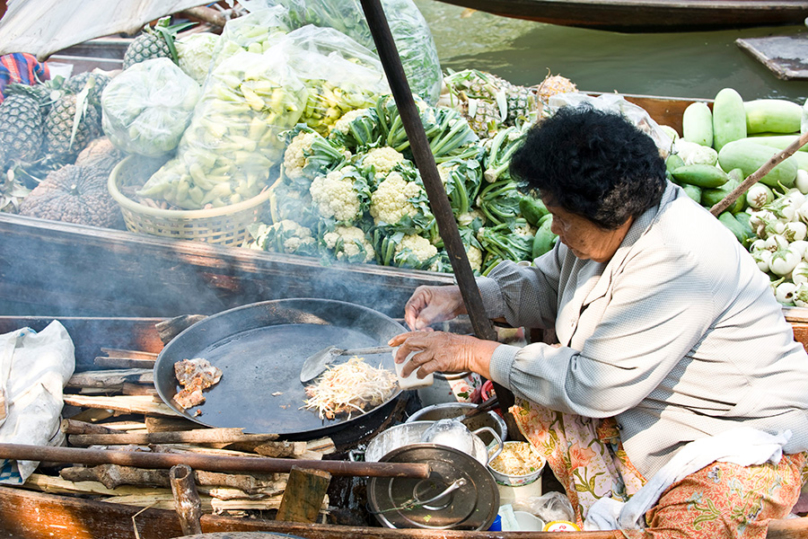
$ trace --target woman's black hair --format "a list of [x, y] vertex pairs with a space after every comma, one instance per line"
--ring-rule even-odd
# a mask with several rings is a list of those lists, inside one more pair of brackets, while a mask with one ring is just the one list
[[562, 107], [551, 117], [531, 128], [523, 145], [514, 153], [510, 166], [511, 174], [522, 184], [522, 188], [531, 191], [537, 190], [546, 202], [588, 219], [602, 228], [612, 230], [621, 226], [631, 217], [636, 217], [659, 203], [666, 186], [665, 165], [652, 139], [619, 114], [604, 112], [588, 106]]

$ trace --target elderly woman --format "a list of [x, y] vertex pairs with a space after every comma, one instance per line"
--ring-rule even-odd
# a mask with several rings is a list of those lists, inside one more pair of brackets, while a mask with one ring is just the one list
[[[415, 351], [402, 374], [473, 371], [512, 390], [519, 400], [511, 412], [524, 436], [545, 457], [573, 503], [578, 523], [586, 526], [590, 511], [602, 497], [628, 502], [647, 483], [637, 525], [646, 529], [627, 533], [651, 537], [764, 537], [768, 519], [785, 517], [798, 499], [808, 444], [808, 357], [787, 323], [763, 273], [725, 227], [666, 178], [665, 167], [652, 140], [620, 116], [584, 107], [569, 107], [534, 127], [512, 161], [511, 173], [540, 194], [553, 218], [552, 230], [560, 237], [556, 247], [527, 267], [505, 262], [477, 281], [488, 316], [516, 327], [554, 328], [560, 345], [534, 343], [521, 348], [453, 334], [417, 330], [392, 339], [398, 363]], [[429, 325], [466, 312], [458, 287], [419, 287], [406, 305], [405, 320], [413, 330], [427, 329]], [[609, 507], [618, 527], [632, 527], [625, 511]]]

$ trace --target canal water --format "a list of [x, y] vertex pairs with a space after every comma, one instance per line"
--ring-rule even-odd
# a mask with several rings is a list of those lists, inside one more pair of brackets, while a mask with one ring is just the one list
[[541, 82], [547, 73], [560, 74], [572, 80], [581, 90], [691, 98], [713, 98], [723, 87], [733, 87], [747, 100], [759, 98], [783, 98], [803, 104], [808, 96], [808, 81], [783, 81], [735, 44], [735, 39], [782, 35], [801, 35], [808, 40], [808, 29], [805, 25], [686, 33], [627, 34], [567, 27], [500, 17], [429, 0], [414, 0], [428, 21], [434, 37], [443, 69], [459, 70], [473, 68], [489, 71], [517, 84], [532, 85]]

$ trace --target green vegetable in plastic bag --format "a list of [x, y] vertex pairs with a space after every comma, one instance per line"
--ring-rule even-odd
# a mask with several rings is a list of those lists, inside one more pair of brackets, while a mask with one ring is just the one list
[[214, 51], [221, 36], [207, 32], [202, 33], [193, 34], [178, 41], [175, 44], [178, 54], [179, 65], [182, 70], [199, 84], [203, 85], [209, 71]]
[[169, 59], [161, 58], [146, 61], [134, 65], [113, 79], [106, 88], [102, 96], [103, 128], [106, 135], [116, 146], [128, 152], [157, 158], [175, 149], [191, 119], [194, 108], [200, 96], [200, 86]]

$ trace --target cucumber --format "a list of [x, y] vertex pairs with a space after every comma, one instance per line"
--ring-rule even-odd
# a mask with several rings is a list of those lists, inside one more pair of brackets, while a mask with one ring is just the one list
[[675, 169], [685, 165], [685, 162], [679, 154], [670, 154], [666, 160], [665, 163], [667, 171], [672, 173]]
[[703, 146], [712, 147], [713, 143], [713, 120], [712, 113], [706, 103], [700, 102], [694, 102], [685, 109], [682, 120], [683, 124], [683, 136], [684, 140], [702, 145]]
[[738, 241], [743, 245], [748, 237], [745, 227], [739, 223], [731, 213], [725, 211], [718, 216], [718, 220], [731, 231]]
[[802, 107], [795, 103], [780, 99], [760, 99], [743, 103], [746, 114], [746, 124], [747, 134], [767, 132], [780, 133], [792, 133], [799, 132], [802, 114]]
[[720, 151], [727, 143], [747, 137], [746, 124], [746, 113], [743, 101], [739, 93], [732, 88], [725, 88], [718, 92], [713, 105], [713, 143], [716, 150]]
[[739, 185], [745, 178], [743, 172], [740, 168], [735, 168], [726, 173], [731, 180], [735, 180]]
[[792, 155], [790, 159], [794, 159], [798, 168], [802, 170], [808, 170], [808, 153], [802, 152], [797, 152]]
[[728, 180], [727, 174], [719, 168], [714, 166], [696, 164], [698, 165], [687, 165], [679, 167], [672, 172], [673, 177], [679, 182], [697, 186], [701, 188], [716, 188], [725, 184]]
[[[742, 140], [748, 140], [757, 143], [783, 150], [798, 139], [800, 135], [757, 135]], [[801, 151], [808, 152], [808, 143], [799, 149]]]
[[694, 185], [686, 184], [682, 184], [681, 186], [685, 193], [692, 199], [697, 203], [701, 204], [701, 196], [702, 192], [701, 188]]
[[743, 226], [746, 234], [747, 238], [752, 238], [756, 236], [755, 232], [750, 223], [751, 215], [745, 212], [741, 212], [734, 215], [735, 219]]
[[[738, 168], [742, 170], [746, 178], [757, 170], [779, 151], [776, 149], [749, 141], [739, 140], [726, 144], [719, 153], [719, 163], [722, 169], [727, 170]], [[794, 185], [798, 168], [797, 160], [792, 156], [787, 159], [777, 166], [759, 181], [770, 187], [776, 187], [780, 184], [788, 188]]]
[[[740, 184], [741, 183], [731, 177], [724, 185], [718, 188], [708, 188], [702, 190], [701, 204], [709, 209], [722, 200]], [[745, 204], [745, 193], [736, 199], [736, 201], [726, 210], [733, 214], [743, 211]]]

